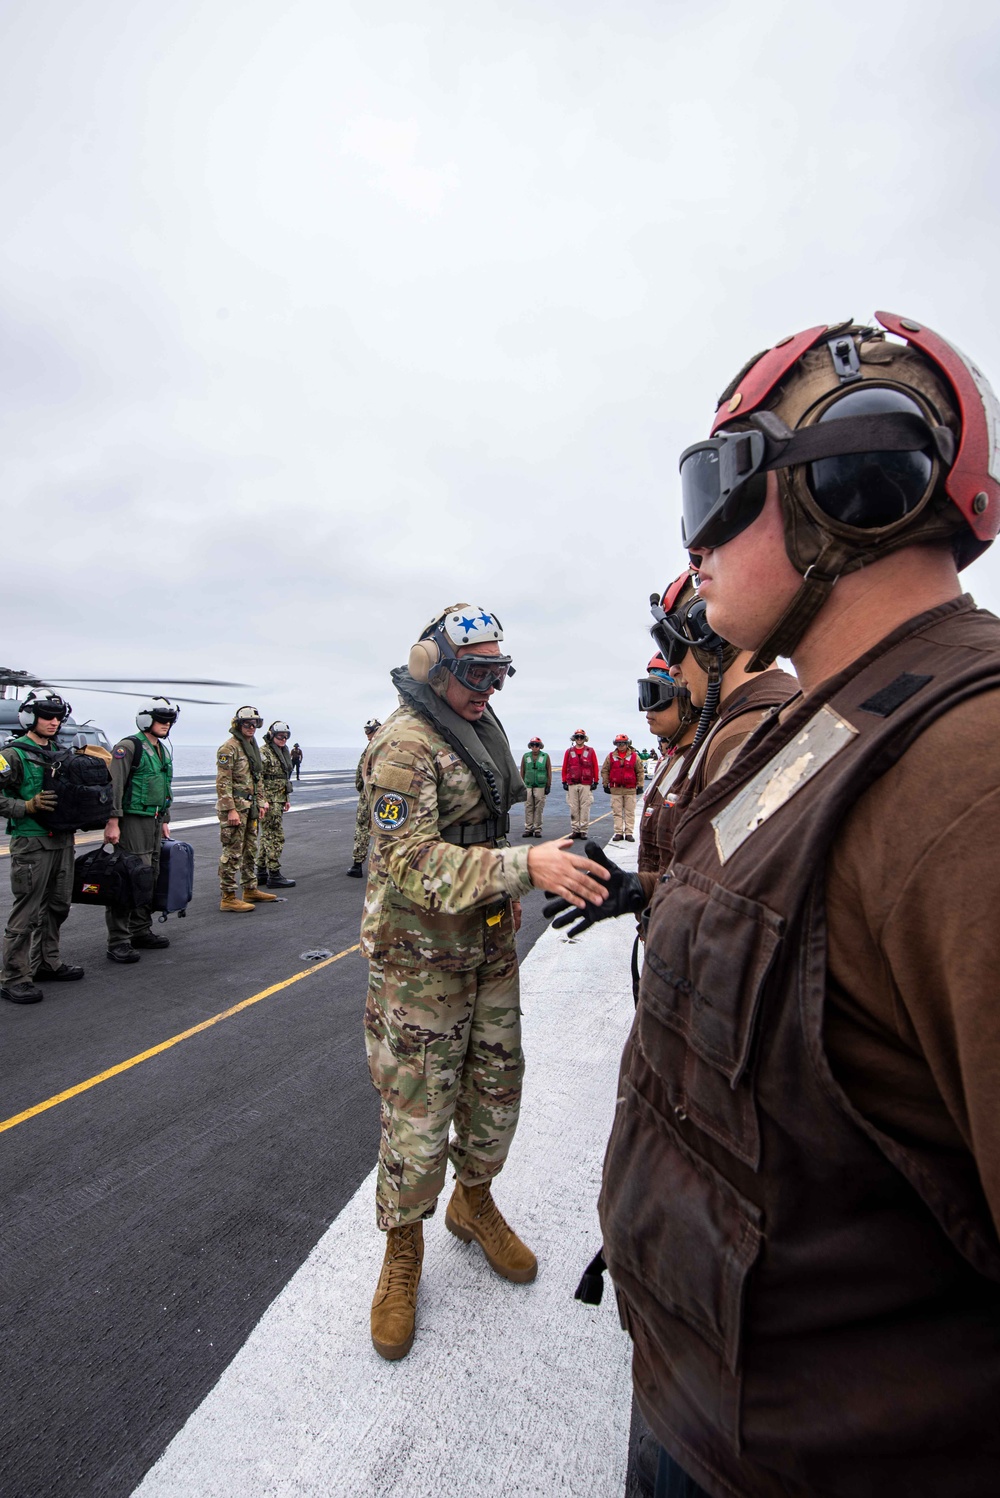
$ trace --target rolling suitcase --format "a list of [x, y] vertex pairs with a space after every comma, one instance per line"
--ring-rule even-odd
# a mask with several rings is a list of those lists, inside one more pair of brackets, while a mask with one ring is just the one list
[[168, 915], [175, 912], [181, 917], [186, 916], [186, 908], [193, 896], [194, 851], [191, 844], [168, 838], [162, 841], [160, 851], [159, 872], [151, 910], [161, 913], [161, 921], [166, 921]]

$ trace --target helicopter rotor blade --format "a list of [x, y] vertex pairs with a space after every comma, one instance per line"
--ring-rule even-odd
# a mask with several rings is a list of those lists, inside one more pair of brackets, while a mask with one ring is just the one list
[[[251, 689], [251, 684], [202, 678], [187, 679], [164, 676], [156, 680], [179, 685], [186, 685], [238, 687], [242, 689]], [[99, 682], [132, 683], [139, 685], [147, 685], [152, 677], [135, 678], [127, 677], [103, 676], [95, 678], [63, 678], [63, 684], [86, 684]]]
[[[134, 700], [140, 695], [135, 691], [123, 691], [112, 688], [89, 687], [88, 691], [108, 695], [126, 695]], [[202, 705], [228, 705], [224, 700], [204, 699], [198, 699], [186, 697], [173, 697], [171, 701], [186, 703], [194, 703]], [[49, 682], [47, 686], [58, 688], [65, 688], [67, 683]]]

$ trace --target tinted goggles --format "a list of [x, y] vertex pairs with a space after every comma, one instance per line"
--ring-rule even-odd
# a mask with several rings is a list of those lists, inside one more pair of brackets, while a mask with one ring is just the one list
[[878, 453], [901, 453], [936, 448], [944, 463], [950, 463], [953, 449], [947, 429], [930, 426], [914, 407], [914, 411], [886, 411], [864, 415], [848, 415], [792, 431], [773, 413], [761, 412], [751, 418], [758, 426], [749, 430], [720, 433], [685, 450], [680, 459], [682, 498], [682, 540], [688, 551], [725, 545], [755, 521], [764, 506], [767, 472], [830, 458]]
[[510, 657], [468, 655], [448, 659], [442, 663], [464, 687], [474, 692], [500, 690], [508, 676], [515, 674]]
[[670, 706], [684, 691], [671, 678], [658, 675], [652, 675], [638, 679], [638, 707], [641, 712], [657, 711]]

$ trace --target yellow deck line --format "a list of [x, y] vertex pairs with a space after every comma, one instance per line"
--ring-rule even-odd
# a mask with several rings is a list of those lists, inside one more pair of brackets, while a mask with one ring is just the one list
[[355, 944], [246, 999], [202, 1022], [62, 1092], [36, 1104], [20, 1113], [0, 1122], [1, 1133], [122, 1073], [255, 1004], [359, 950], [359, 945]]

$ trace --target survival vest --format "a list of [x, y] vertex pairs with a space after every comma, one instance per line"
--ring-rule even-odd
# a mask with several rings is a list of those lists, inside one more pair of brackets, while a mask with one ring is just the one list
[[615, 750], [609, 757], [609, 784], [612, 789], [635, 789], [637, 784], [637, 753], [633, 750], [624, 756], [620, 756]]
[[595, 751], [587, 745], [580, 749], [571, 747], [565, 752], [562, 767], [562, 781], [567, 784], [596, 784], [599, 777], [599, 769]]
[[654, 895], [636, 1023], [625, 1049], [600, 1201], [605, 1256], [617, 1288], [622, 1319], [635, 1340], [634, 1381], [640, 1405], [658, 1439], [679, 1454], [696, 1480], [740, 1495], [825, 1493], [833, 1498], [947, 1492], [950, 1498], [976, 1498], [995, 1489], [1000, 1460], [1000, 1244], [972, 1155], [929, 1153], [885, 1135], [857, 1112], [829, 1068], [822, 1029], [826, 988], [825, 873], [827, 854], [852, 806], [930, 724], [972, 695], [1000, 688], [1000, 624], [965, 598], [926, 612], [899, 629], [819, 690], [758, 727], [734, 763], [677, 822], [673, 864]]
[[166, 750], [159, 745], [154, 749], [143, 735], [135, 735], [124, 741], [135, 745], [132, 763], [122, 800], [123, 813], [130, 815], [148, 817], [163, 813], [171, 803], [172, 759]]
[[[8, 767], [5, 773], [5, 785], [21, 799], [28, 801], [42, 789], [45, 771], [43, 763], [25, 753], [15, 755], [5, 762]], [[12, 818], [7, 821], [7, 832], [13, 836], [38, 837], [49, 837], [49, 830], [36, 821], [33, 816], [29, 815], [19, 819]], [[38, 748], [31, 740], [20, 737], [9, 742], [5, 747], [5, 753], [11, 749]]]
[[521, 775], [527, 788], [545, 788], [549, 783], [549, 754], [545, 751], [538, 751], [536, 759], [530, 751], [522, 757], [521, 768]]

